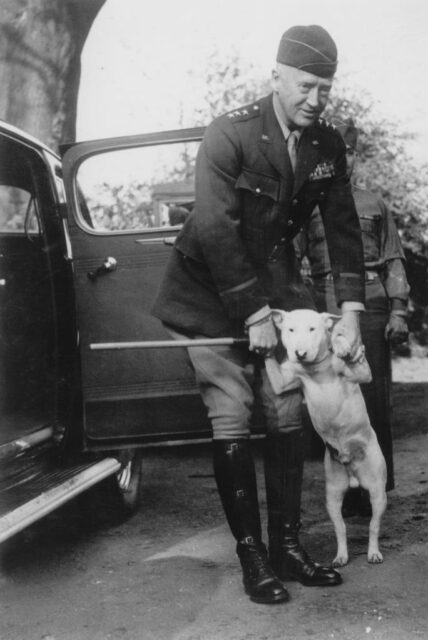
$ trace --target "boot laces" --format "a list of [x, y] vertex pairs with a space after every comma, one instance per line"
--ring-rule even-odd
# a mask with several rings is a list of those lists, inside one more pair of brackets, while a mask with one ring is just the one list
[[248, 545], [245, 551], [245, 556], [251, 564], [249, 571], [252, 577], [260, 581], [266, 581], [274, 579], [275, 576], [268, 562], [266, 550], [263, 548], [259, 548], [256, 546]]

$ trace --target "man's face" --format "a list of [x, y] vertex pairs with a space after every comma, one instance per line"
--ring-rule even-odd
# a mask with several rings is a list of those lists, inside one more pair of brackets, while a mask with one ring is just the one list
[[308, 127], [316, 121], [326, 106], [329, 95], [333, 82], [333, 78], [323, 78], [287, 65], [278, 64], [276, 69], [272, 73], [272, 88], [277, 97], [279, 106], [284, 123], [291, 129]]
[[357, 154], [356, 150], [351, 146], [347, 145], [346, 145], [346, 152], [347, 174], [349, 178], [350, 178], [353, 172]]

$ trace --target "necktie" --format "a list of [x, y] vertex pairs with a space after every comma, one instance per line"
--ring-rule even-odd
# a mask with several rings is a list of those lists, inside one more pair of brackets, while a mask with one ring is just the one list
[[287, 142], [288, 151], [293, 171], [295, 171], [297, 156], [297, 146], [298, 138], [295, 132], [291, 132], [288, 137]]

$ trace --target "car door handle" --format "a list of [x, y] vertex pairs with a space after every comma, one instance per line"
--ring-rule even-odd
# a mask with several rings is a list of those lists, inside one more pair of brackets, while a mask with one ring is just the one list
[[117, 260], [113, 257], [108, 257], [103, 263], [102, 265], [98, 267], [95, 271], [88, 272], [87, 276], [91, 281], [95, 281], [97, 277], [115, 271], [117, 267]]
[[165, 245], [169, 245], [172, 246], [175, 244], [176, 236], [172, 236], [170, 237], [165, 237], [163, 238], [163, 242]]

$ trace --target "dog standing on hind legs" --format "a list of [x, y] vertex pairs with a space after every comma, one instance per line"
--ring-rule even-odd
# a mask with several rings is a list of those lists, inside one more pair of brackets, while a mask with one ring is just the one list
[[349, 352], [345, 336], [334, 334], [335, 316], [306, 309], [290, 311], [274, 310], [274, 321], [280, 332], [282, 342], [287, 351], [287, 359], [280, 363], [272, 357], [266, 359], [266, 368], [274, 389], [278, 394], [299, 384], [302, 388], [313, 426], [326, 444], [324, 463], [326, 479], [326, 507], [334, 526], [337, 542], [337, 553], [332, 566], [345, 566], [348, 561], [346, 527], [341, 511], [344, 495], [349, 486], [354, 487], [359, 485], [369, 491], [372, 513], [369, 528], [368, 563], [379, 563], [384, 561], [378, 543], [381, 519], [386, 507], [386, 464], [375, 433], [371, 425], [359, 383], [371, 381], [370, 369], [363, 353], [356, 363], [347, 363], [343, 357]]

